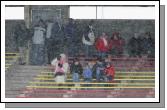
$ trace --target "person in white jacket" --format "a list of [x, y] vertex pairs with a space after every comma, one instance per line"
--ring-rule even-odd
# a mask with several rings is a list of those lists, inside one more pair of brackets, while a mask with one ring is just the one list
[[52, 66], [54, 66], [55, 69], [54, 70], [55, 82], [62, 83], [66, 81], [66, 77], [69, 70], [69, 65], [67, 61], [67, 58], [65, 54], [60, 54], [60, 56], [56, 58], [51, 62]]
[[85, 31], [82, 37], [82, 41], [84, 45], [86, 57], [88, 57], [92, 55], [91, 52], [94, 50], [92, 48], [94, 47], [95, 39], [95, 35], [93, 29], [94, 31], [92, 24], [94, 22], [91, 21], [87, 27], [86, 26]]
[[46, 63], [45, 58], [45, 40], [46, 34], [45, 36], [46, 31], [45, 26], [45, 22], [41, 19], [40, 21], [39, 19], [38, 25], [37, 23], [34, 27], [34, 33], [32, 39], [32, 51], [31, 49], [32, 53], [32, 64], [35, 65], [44, 65]]

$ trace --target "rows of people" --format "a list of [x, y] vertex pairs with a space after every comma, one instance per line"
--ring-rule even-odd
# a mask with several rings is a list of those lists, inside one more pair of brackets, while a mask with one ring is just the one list
[[[87, 26], [83, 28], [81, 32], [79, 31], [76, 23], [73, 19], [69, 19], [69, 22], [63, 26], [62, 24], [61, 26], [58, 20], [49, 20], [45, 21], [41, 19], [31, 27], [33, 28], [27, 29], [23, 29], [22, 27], [18, 26], [15, 31], [14, 33], [16, 37], [16, 45], [18, 45], [21, 54], [25, 46], [26, 42], [28, 39], [32, 41], [31, 56], [30, 60], [31, 64], [38, 65], [42, 65], [46, 63], [46, 56], [47, 58], [47, 63], [50, 63], [53, 58], [60, 53], [65, 53], [69, 56], [73, 57], [78, 55], [79, 54], [79, 50], [81, 50], [80, 45], [84, 48], [84, 53], [86, 57], [92, 57], [95, 55], [100, 57], [104, 57], [107, 54], [111, 54], [117, 56], [124, 54], [124, 49], [126, 48], [128, 52], [129, 56], [135, 57], [140, 56], [143, 54], [149, 54], [150, 57], [154, 57], [154, 51], [155, 47], [154, 44], [155, 44], [150, 32], [147, 32], [145, 35], [141, 36], [137, 33], [134, 34], [134, 37], [131, 38], [127, 41], [125, 41], [123, 37], [122, 38], [120, 34], [121, 33], [117, 32], [112, 33], [111, 37], [104, 32], [99, 36], [100, 35], [95, 35], [94, 21], [92, 20], [89, 22]], [[29, 32], [29, 34], [24, 35], [26, 34], [25, 33]], [[30, 37], [28, 36], [32, 36], [32, 38]]]
[[[66, 74], [69, 72], [72, 77], [73, 82], [84, 82], [82, 81], [89, 83], [94, 81], [92, 79], [96, 78], [96, 82], [109, 82], [113, 81], [115, 73], [115, 71], [114, 67], [111, 63], [111, 57], [109, 56], [104, 59], [106, 60], [102, 60], [102, 59], [98, 57], [94, 63], [90, 62], [92, 61], [86, 61], [82, 64], [81, 64], [79, 59], [77, 58], [73, 59], [72, 63], [69, 63], [65, 54], [60, 54], [60, 56], [59, 56], [52, 61], [52, 63], [51, 63], [54, 69], [54, 71], [55, 81], [59, 83], [66, 82], [69, 74]], [[81, 80], [82, 78], [84, 79], [83, 81]], [[71, 71], [68, 71], [69, 70]]]

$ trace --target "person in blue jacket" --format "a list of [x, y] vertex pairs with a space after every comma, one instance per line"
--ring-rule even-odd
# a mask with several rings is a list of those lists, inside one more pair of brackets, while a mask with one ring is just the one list
[[[88, 83], [92, 82], [92, 71], [88, 63], [87, 62], [85, 68], [84, 66], [83, 74], [84, 82]], [[90, 87], [91, 85], [90, 84], [86, 84], [85, 86]]]

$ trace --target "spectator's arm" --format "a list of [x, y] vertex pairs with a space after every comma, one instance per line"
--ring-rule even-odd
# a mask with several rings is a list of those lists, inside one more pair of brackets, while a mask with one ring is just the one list
[[64, 63], [66, 64], [63, 64], [62, 70], [66, 73], [68, 72], [69, 67], [68, 63]]

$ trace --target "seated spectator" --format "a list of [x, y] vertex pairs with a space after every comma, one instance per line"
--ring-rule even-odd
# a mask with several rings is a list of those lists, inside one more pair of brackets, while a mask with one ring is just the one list
[[115, 71], [114, 67], [109, 63], [105, 66], [107, 67], [104, 69], [105, 76], [106, 74], [107, 80], [105, 81], [109, 82], [113, 80], [114, 79]]
[[123, 47], [125, 43], [124, 39], [120, 37], [118, 32], [114, 32], [109, 43], [109, 47], [111, 48], [111, 53], [117, 56], [118, 55], [124, 54], [123, 53]]
[[96, 77], [96, 81], [99, 82], [103, 81], [103, 76], [104, 64], [101, 58], [98, 58], [96, 63], [93, 67], [93, 71], [94, 71]]
[[80, 80], [80, 75], [81, 75], [83, 71], [82, 66], [77, 58], [76, 58], [72, 64], [70, 69], [73, 77], [73, 82], [79, 82]]
[[106, 55], [109, 50], [109, 46], [108, 37], [106, 34], [107, 33], [102, 33], [102, 35], [96, 40], [95, 45], [96, 48], [99, 54], [99, 57], [103, 57], [102, 58]]
[[[90, 68], [88, 63], [86, 63], [86, 67], [85, 65], [83, 72], [84, 81], [88, 83], [92, 82], [92, 72], [91, 68]], [[88, 87], [92, 85], [89, 84], [84, 85]]]
[[135, 33], [133, 37], [129, 40], [128, 44], [128, 48], [129, 56], [131, 57], [135, 57], [139, 56], [140, 58], [141, 54], [141, 41], [142, 41], [139, 37], [138, 33]]
[[59, 83], [65, 82], [66, 78], [66, 75], [68, 71], [69, 65], [67, 61], [66, 56], [65, 54], [60, 54], [60, 56], [59, 56], [50, 63], [55, 67], [54, 73], [55, 77], [55, 81]]
[[112, 58], [111, 55], [108, 54], [105, 58], [105, 63], [111, 63]]

